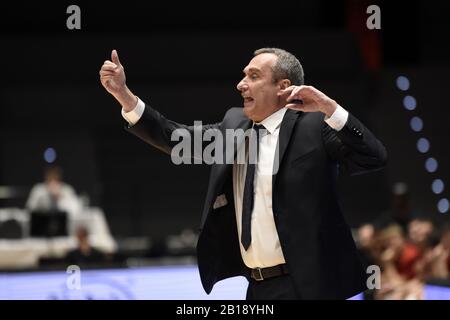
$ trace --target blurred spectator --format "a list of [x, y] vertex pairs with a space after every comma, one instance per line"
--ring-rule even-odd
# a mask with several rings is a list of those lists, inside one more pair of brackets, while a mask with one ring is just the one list
[[94, 264], [100, 264], [107, 261], [106, 256], [102, 252], [91, 246], [89, 240], [89, 236], [88, 231], [85, 226], [81, 226], [77, 228], [76, 233], [78, 244], [77, 248], [68, 252], [66, 258], [67, 263], [79, 265]]
[[424, 300], [424, 284], [418, 280], [414, 279], [407, 281], [400, 278], [396, 278], [388, 277], [386, 273], [383, 273], [381, 281], [382, 285], [380, 290], [375, 290], [374, 295], [374, 300]]
[[62, 169], [57, 166], [51, 166], [46, 168], [44, 175], [44, 182], [36, 184], [32, 189], [26, 204], [26, 208], [30, 211], [45, 211], [51, 214], [56, 211], [65, 211], [71, 219], [81, 211], [81, 203], [73, 188], [69, 185], [63, 182], [63, 178]]
[[450, 276], [449, 272], [450, 274], [450, 225], [446, 225], [443, 229], [441, 236], [440, 242], [444, 250], [445, 249], [446, 250], [448, 255], [449, 255], [447, 261], [447, 270], [448, 274], [447, 277], [449, 277]]
[[414, 264], [417, 262], [421, 254], [420, 250], [413, 244], [407, 242], [402, 229], [399, 225], [393, 224], [379, 231], [376, 237], [374, 245], [372, 248], [372, 255], [379, 264], [381, 268], [385, 267], [389, 267], [395, 268], [396, 272], [402, 277], [409, 280], [415, 276]]
[[372, 255], [382, 271], [381, 278], [381, 289], [374, 292], [374, 299], [423, 299], [423, 283], [414, 278], [415, 274], [414, 264], [420, 259], [420, 252], [416, 246], [407, 242], [402, 229], [398, 224], [393, 224], [385, 228], [376, 232], [375, 238], [371, 249]]
[[422, 258], [416, 263], [415, 268], [419, 279], [426, 281], [433, 279], [445, 279], [449, 277], [450, 267], [450, 229], [448, 226], [443, 229], [442, 233], [435, 231], [429, 234], [424, 242]]
[[358, 249], [366, 265], [371, 265], [375, 263], [371, 254], [371, 249], [373, 245], [375, 233], [375, 228], [373, 224], [369, 223], [363, 223], [357, 230], [357, 235], [356, 240], [358, 247]]
[[365, 223], [358, 228], [358, 243], [361, 248], [368, 249], [372, 244], [375, 230], [373, 225], [369, 223]]
[[425, 217], [418, 217], [412, 219], [408, 225], [408, 241], [417, 246], [421, 250], [428, 246], [427, 242], [430, 236], [434, 230], [434, 225], [433, 221], [429, 218]]

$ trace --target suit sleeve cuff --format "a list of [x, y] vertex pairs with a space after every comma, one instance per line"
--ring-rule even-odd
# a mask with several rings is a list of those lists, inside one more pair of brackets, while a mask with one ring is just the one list
[[131, 126], [137, 123], [142, 116], [143, 112], [144, 112], [145, 106], [144, 102], [138, 98], [138, 101], [136, 107], [132, 110], [128, 112], [126, 112], [122, 109], [121, 113], [123, 118], [128, 122], [130, 126]]
[[337, 107], [334, 113], [329, 117], [325, 117], [324, 121], [332, 128], [337, 131], [340, 131], [345, 125], [347, 121], [348, 117], [348, 112], [344, 108], [339, 105], [337, 105]]

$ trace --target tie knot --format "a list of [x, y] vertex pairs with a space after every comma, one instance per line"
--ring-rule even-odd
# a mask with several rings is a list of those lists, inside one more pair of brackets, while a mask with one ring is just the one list
[[260, 124], [255, 124], [254, 123], [253, 128], [256, 132], [256, 136], [258, 137], [262, 137], [264, 135], [266, 128], [265, 129], [264, 125]]

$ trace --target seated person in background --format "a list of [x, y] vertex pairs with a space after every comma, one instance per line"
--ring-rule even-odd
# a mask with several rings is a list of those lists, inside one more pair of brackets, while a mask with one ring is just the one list
[[69, 185], [63, 182], [62, 169], [57, 166], [50, 166], [46, 168], [44, 175], [44, 182], [36, 184], [32, 189], [26, 203], [26, 207], [30, 212], [35, 211], [48, 211], [50, 214], [57, 211], [65, 211], [71, 219], [81, 211], [81, 203], [73, 188]]
[[408, 227], [408, 241], [416, 246], [420, 251], [424, 251], [428, 246], [428, 239], [432, 234], [435, 230], [434, 224], [432, 219], [427, 217], [415, 217], [409, 222]]
[[420, 253], [418, 248], [414, 245], [406, 241], [402, 227], [397, 224], [392, 224], [376, 232], [371, 249], [371, 253], [376, 264], [380, 266], [382, 272], [381, 277], [381, 289], [374, 291], [374, 299], [379, 300], [384, 300], [423, 299], [423, 284], [416, 276], [414, 267], [416, 262], [420, 259]]
[[374, 258], [371, 254], [372, 246], [374, 245], [375, 235], [375, 226], [371, 223], [367, 222], [360, 225], [357, 230], [357, 247], [360, 254], [362, 258], [366, 265], [371, 265], [375, 264]]
[[87, 264], [100, 264], [106, 262], [106, 256], [100, 251], [90, 245], [88, 231], [86, 227], [81, 226], [76, 229], [76, 235], [78, 243], [78, 247], [75, 249], [68, 252], [65, 258], [66, 262], [70, 264], [84, 265]]
[[450, 226], [444, 226], [440, 232], [436, 230], [428, 235], [424, 245], [422, 258], [415, 264], [415, 269], [418, 276], [422, 281], [427, 281], [433, 279], [449, 279], [450, 275]]

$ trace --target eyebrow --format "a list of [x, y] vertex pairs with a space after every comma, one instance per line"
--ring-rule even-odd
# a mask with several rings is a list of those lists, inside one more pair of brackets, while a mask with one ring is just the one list
[[254, 72], [261, 73], [261, 70], [257, 68], [252, 67], [250, 68], [245, 68], [243, 71], [244, 74], [248, 72], [251, 73], [249, 72]]

